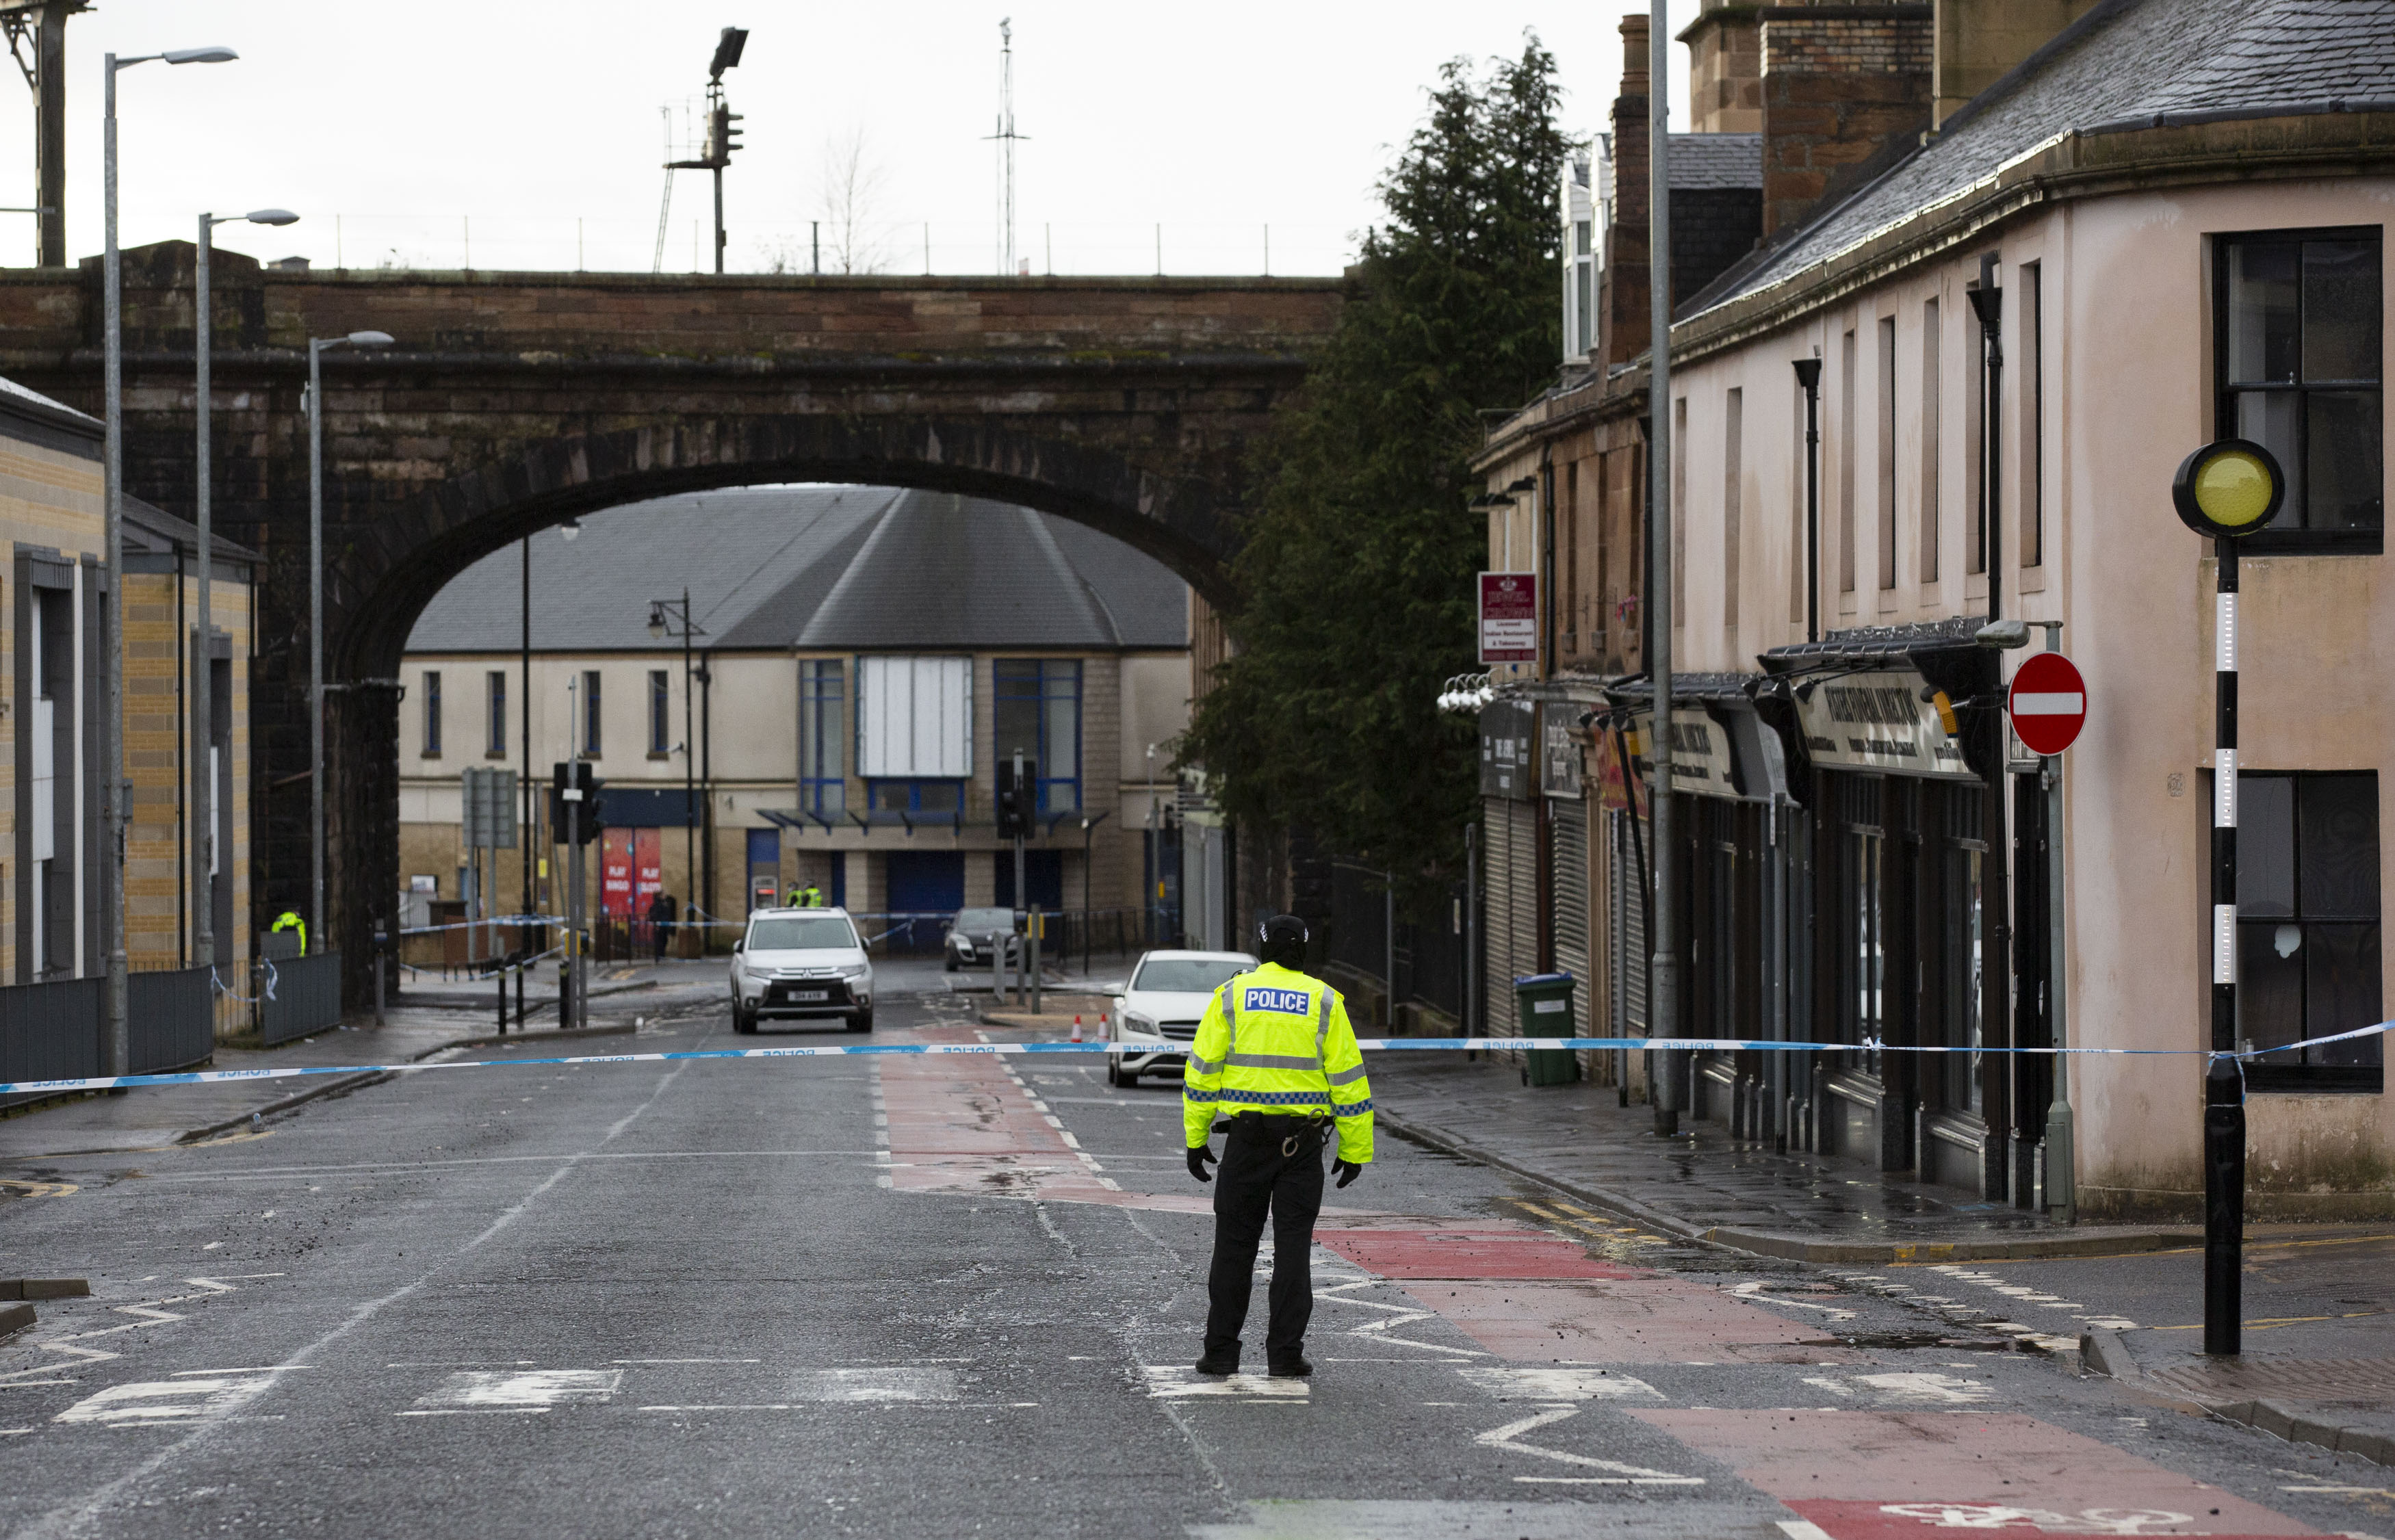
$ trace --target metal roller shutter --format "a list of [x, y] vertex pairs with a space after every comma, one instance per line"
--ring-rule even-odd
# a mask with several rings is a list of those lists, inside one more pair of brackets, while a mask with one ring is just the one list
[[1610, 947], [1613, 1007], [1618, 1016], [1614, 1025], [1621, 1035], [1644, 1036], [1647, 1026], [1647, 981], [1649, 956], [1646, 932], [1646, 906], [1638, 852], [1628, 813], [1610, 809], [1607, 815], [1610, 846], [1608, 940]]
[[1491, 1035], [1513, 1036], [1518, 1032], [1513, 986], [1514, 978], [1536, 971], [1538, 908], [1535, 808], [1530, 803], [1490, 798], [1484, 802], [1488, 856], [1486, 901], [1486, 1018]]
[[1580, 983], [1574, 994], [1575, 1034], [1588, 1036], [1592, 1018], [1589, 907], [1589, 836], [1587, 808], [1583, 801], [1557, 797], [1549, 801], [1553, 896], [1554, 951], [1557, 970], [1569, 971]]

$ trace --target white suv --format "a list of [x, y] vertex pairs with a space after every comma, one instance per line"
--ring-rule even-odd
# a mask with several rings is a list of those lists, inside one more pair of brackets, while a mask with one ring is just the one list
[[731, 967], [732, 1012], [735, 1033], [754, 1033], [761, 1019], [805, 1019], [842, 1017], [851, 1032], [870, 1032], [873, 1027], [873, 969], [848, 914], [840, 908], [752, 910], [744, 938], [736, 943]]

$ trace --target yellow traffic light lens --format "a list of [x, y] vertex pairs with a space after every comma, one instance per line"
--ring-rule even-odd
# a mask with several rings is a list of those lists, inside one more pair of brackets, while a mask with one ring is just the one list
[[2242, 450], [2231, 449], [2209, 457], [2195, 473], [2193, 494], [2198, 507], [2206, 518], [2222, 526], [2243, 530], [2267, 517], [2273, 500], [2273, 479], [2269, 468], [2256, 456]]
[[2225, 439], [2199, 447], [2181, 462], [2172, 480], [2172, 500], [2180, 520], [2198, 534], [2212, 538], [2240, 538], [2269, 527], [2282, 509], [2286, 482], [2275, 455], [2265, 446], [2247, 440]]

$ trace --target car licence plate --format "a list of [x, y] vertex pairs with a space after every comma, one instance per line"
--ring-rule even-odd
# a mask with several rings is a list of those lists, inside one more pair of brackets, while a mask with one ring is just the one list
[[818, 1003], [827, 1001], [830, 997], [828, 990], [802, 990], [790, 992], [788, 997], [793, 1001], [799, 1003]]

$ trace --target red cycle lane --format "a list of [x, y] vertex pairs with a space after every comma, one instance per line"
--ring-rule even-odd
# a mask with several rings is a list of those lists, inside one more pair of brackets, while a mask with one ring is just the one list
[[[1789, 1540], [1930, 1540], [1938, 1534], [2284, 1536], [2323, 1533], [2116, 1448], [2027, 1415], [1978, 1409], [1871, 1411], [1807, 1406], [1769, 1409], [1621, 1407], [1782, 1504], [1796, 1517], [1780, 1522]], [[1595, 1258], [1581, 1244], [1543, 1231], [1460, 1228], [1414, 1231], [1352, 1229], [1323, 1234], [1321, 1243], [1359, 1268], [1391, 1281], [1498, 1357], [1518, 1362], [1647, 1366], [1647, 1379], [1669, 1386], [1671, 1366], [1723, 1364], [1902, 1367], [1902, 1357], [1837, 1345], [1825, 1325], [1788, 1319], [1732, 1295], [1716, 1278], [1679, 1276]], [[1793, 1379], [1787, 1391], [1816, 1399]]]
[[1809, 1527], [1784, 1526], [1793, 1540], [1925, 1540], [1944, 1533], [2015, 1535], [2198, 1535], [2222, 1537], [2314, 1535], [2323, 1533], [2106, 1444], [2025, 1415], [1987, 1412], [1640, 1409], [1629, 1413], [1722, 1463], [1799, 1514]]

